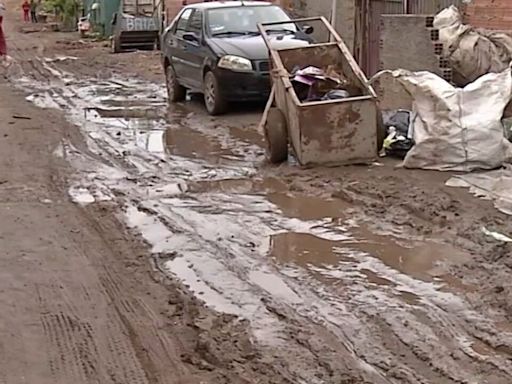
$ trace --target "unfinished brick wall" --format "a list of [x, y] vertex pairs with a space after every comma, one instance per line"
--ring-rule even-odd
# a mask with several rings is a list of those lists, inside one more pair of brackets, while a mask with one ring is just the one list
[[474, 0], [466, 6], [465, 22], [476, 27], [504, 31], [512, 30], [512, 0]]
[[[414, 71], [429, 71], [435, 73], [451, 82], [452, 73], [447, 61], [441, 57], [442, 51], [442, 45], [439, 41], [439, 32], [433, 28], [433, 16], [415, 15], [382, 15], [380, 51], [380, 69], [404, 69]], [[380, 80], [377, 88], [381, 101], [381, 108], [388, 109], [411, 108], [411, 98], [395, 80], [387, 76]]]

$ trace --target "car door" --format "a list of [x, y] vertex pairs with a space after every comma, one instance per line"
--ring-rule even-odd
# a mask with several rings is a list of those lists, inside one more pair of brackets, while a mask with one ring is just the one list
[[184, 74], [187, 83], [191, 89], [200, 91], [202, 82], [202, 65], [204, 61], [205, 53], [203, 26], [203, 12], [199, 9], [194, 9], [186, 28], [185, 36], [182, 37], [182, 43], [184, 55], [184, 59], [183, 63], [184, 69]]
[[168, 47], [170, 61], [179, 80], [184, 83], [186, 82], [186, 66], [184, 65], [186, 53], [184, 50], [183, 38], [191, 16], [193, 12], [193, 9], [187, 7], [180, 15], [173, 30], [169, 32], [166, 44]]

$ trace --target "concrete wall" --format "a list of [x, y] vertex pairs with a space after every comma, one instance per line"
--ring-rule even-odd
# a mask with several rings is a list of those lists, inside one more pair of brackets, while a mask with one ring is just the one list
[[[436, 31], [429, 27], [428, 17], [417, 15], [382, 15], [380, 58], [380, 68], [393, 70], [398, 68], [414, 71], [426, 70], [437, 74], [450, 80], [451, 71], [443, 66], [448, 66], [443, 61], [440, 56], [442, 46], [436, 40]], [[388, 109], [411, 108], [411, 98], [395, 80], [386, 76], [380, 80], [377, 89], [381, 99], [381, 109]]]
[[[335, 28], [352, 52], [354, 51], [355, 29], [356, 7], [356, 0], [338, 0], [338, 9]], [[331, 14], [332, 0], [286, 0], [292, 14], [297, 17], [304, 17], [323, 16], [330, 20]]]

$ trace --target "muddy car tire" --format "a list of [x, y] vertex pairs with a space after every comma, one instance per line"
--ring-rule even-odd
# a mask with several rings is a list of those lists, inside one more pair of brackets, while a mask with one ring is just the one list
[[176, 74], [172, 65], [168, 65], [165, 71], [167, 92], [168, 94], [168, 99], [170, 103], [174, 103], [184, 101], [186, 97], [186, 88], [179, 84], [177, 79]]
[[227, 103], [220, 91], [220, 86], [218, 80], [215, 75], [211, 70], [205, 73], [203, 84], [205, 108], [210, 115], [219, 115], [225, 113], [227, 110]]
[[265, 125], [265, 134], [267, 142], [267, 157], [272, 164], [278, 164], [287, 160], [288, 156], [288, 136], [286, 120], [283, 113], [277, 107], [272, 107], [269, 111]]
[[111, 53], [120, 53], [121, 51], [121, 46], [120, 39], [115, 37], [112, 37], [111, 42]]

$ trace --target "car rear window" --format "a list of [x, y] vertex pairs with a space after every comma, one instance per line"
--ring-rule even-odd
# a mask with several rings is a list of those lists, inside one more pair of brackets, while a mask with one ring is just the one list
[[[209, 9], [207, 13], [207, 21], [208, 31], [211, 36], [229, 33], [254, 33], [258, 32], [257, 23], [286, 21], [290, 19], [286, 13], [279, 6], [240, 6], [238, 7], [225, 7], [213, 9]], [[278, 25], [276, 28], [291, 29], [296, 30], [296, 26], [293, 24]]]

